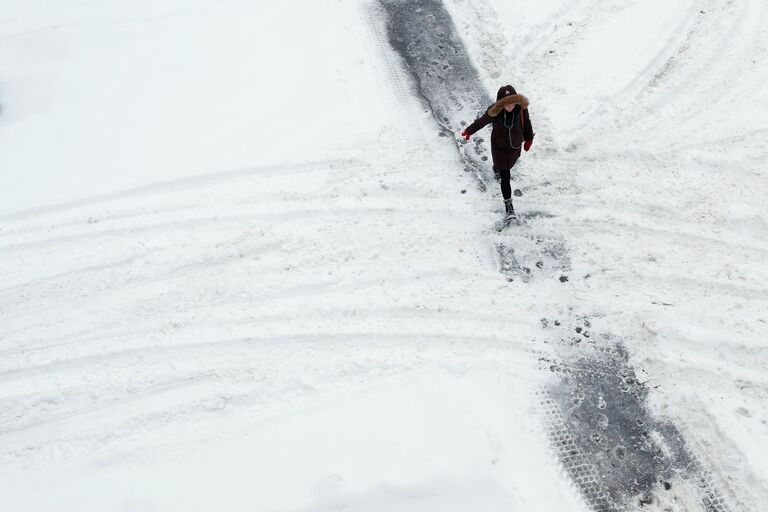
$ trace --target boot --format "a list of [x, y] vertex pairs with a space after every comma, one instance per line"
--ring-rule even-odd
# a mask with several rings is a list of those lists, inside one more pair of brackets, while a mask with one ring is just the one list
[[511, 198], [509, 199], [505, 199], [504, 201], [507, 218], [514, 218], [516, 217], [513, 206], [512, 200]]

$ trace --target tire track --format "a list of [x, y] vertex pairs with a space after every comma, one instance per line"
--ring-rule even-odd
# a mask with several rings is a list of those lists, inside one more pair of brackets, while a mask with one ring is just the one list
[[[541, 319], [547, 342], [555, 342], [554, 357], [540, 357], [541, 369], [551, 371], [556, 377], [551, 384], [539, 392], [542, 419], [555, 453], [587, 505], [596, 512], [620, 511], [652, 506], [660, 510], [689, 496], [688, 505], [709, 512], [735, 511], [712, 470], [705, 466], [670, 419], [653, 417], [648, 406], [649, 391], [632, 366], [623, 342], [610, 334], [590, 334], [590, 317], [577, 317], [568, 305], [565, 319]], [[389, 43], [411, 77], [415, 94], [427, 105], [436, 122], [454, 141], [467, 170], [475, 173], [484, 191], [493, 185], [481, 137], [470, 145], [457, 140], [455, 135], [464, 120], [474, 118], [491, 100], [481, 88], [481, 80], [441, 0], [426, 0], [416, 3], [399, 0], [379, 0], [372, 14], [384, 13]], [[494, 241], [500, 269], [508, 280], [519, 278], [525, 282], [551, 277], [570, 268], [568, 249], [563, 238], [541, 233], [540, 218], [548, 215], [539, 211], [529, 225], [514, 229], [514, 234], [499, 233]], [[532, 256], [535, 260], [537, 272], [525, 264]], [[526, 248], [523, 240], [535, 241]], [[567, 280], [566, 274], [559, 276], [561, 281]]]
[[[478, 351], [484, 366], [504, 357], [532, 362], [520, 371], [525, 375], [537, 374], [536, 357], [520, 357], [525, 348], [504, 346], [497, 337], [426, 335], [420, 330], [393, 335], [388, 331], [376, 332], [362, 331], [339, 334], [332, 328], [327, 335], [299, 333], [291, 335], [226, 339], [159, 347], [149, 346], [47, 364], [0, 376], [4, 390], [24, 392], [0, 396], [0, 445], [0, 461], [5, 465], [40, 463], [55, 457], [66, 459], [70, 453], [92, 448], [97, 458], [113, 453], [113, 447], [133, 446], [138, 436], [156, 435], [158, 426], [174, 425], [174, 429], [192, 428], [200, 417], [213, 413], [223, 421], [233, 414], [247, 414], [274, 399], [277, 392], [282, 402], [298, 399], [354, 379], [359, 387], [361, 380], [373, 376], [379, 379], [431, 366], [452, 354]], [[330, 351], [336, 353], [337, 365], [330, 367], [318, 355]], [[299, 378], [292, 372], [290, 362], [305, 361], [305, 371]], [[419, 338], [424, 345], [414, 346], [414, 338]]]

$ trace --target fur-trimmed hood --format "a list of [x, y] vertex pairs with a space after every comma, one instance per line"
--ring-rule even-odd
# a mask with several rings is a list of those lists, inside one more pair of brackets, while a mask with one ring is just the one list
[[524, 110], [528, 108], [529, 102], [525, 96], [518, 94], [510, 94], [502, 97], [492, 105], [489, 108], [487, 112], [489, 116], [495, 117], [501, 112], [504, 107], [511, 104], [518, 105]]
[[[462, 133], [463, 137], [467, 138], [489, 124], [493, 125], [491, 136], [491, 147], [494, 163], [503, 162], [502, 168], [509, 169], [514, 163], [510, 155], [516, 159], [524, 142], [533, 141], [534, 134], [528, 110], [529, 100], [520, 94], [510, 85], [505, 85], [498, 90], [496, 102], [489, 107], [485, 113], [469, 125]], [[511, 116], [500, 116], [504, 108], [514, 105]], [[519, 152], [515, 155], [511, 155], [515, 151]]]

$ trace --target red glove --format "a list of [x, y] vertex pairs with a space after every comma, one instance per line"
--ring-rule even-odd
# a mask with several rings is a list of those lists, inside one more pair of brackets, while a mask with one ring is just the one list
[[470, 140], [470, 136], [471, 135], [467, 134], [466, 129], [461, 132], [461, 136], [466, 140], [468, 141]]
[[524, 149], [527, 153], [529, 151], [531, 147], [533, 142], [533, 138], [524, 142]]

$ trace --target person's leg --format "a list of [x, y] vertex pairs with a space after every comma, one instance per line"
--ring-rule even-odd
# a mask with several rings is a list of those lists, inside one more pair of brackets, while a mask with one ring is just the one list
[[510, 160], [511, 153], [492, 146], [492, 154], [494, 166], [494, 171], [499, 179], [502, 193], [504, 200], [505, 210], [508, 217], [514, 216], [514, 211], [511, 198], [510, 171], [512, 165], [514, 165], [514, 160]]
[[509, 163], [510, 171], [514, 167], [520, 156], [520, 150], [518, 149], [519, 150], [515, 150], [510, 154], [508, 162]]
[[510, 171], [511, 170], [507, 169], [499, 173], [501, 176], [500, 182], [502, 194], [504, 201], [505, 211], [508, 218], [515, 216], [513, 205], [510, 181]]
[[502, 195], [505, 201], [511, 198], [510, 172], [510, 169], [499, 169], [500, 181]]

